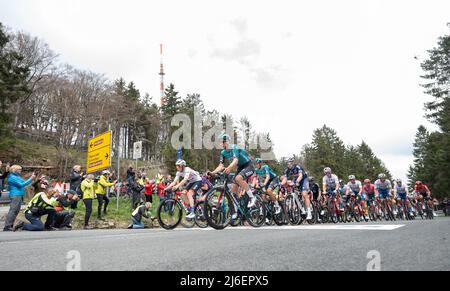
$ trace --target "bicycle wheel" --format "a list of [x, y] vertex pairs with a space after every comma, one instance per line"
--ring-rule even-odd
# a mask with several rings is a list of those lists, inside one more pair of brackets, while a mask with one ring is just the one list
[[296, 202], [293, 195], [292, 194], [288, 194], [285, 199], [285, 203], [289, 222], [293, 225], [298, 225], [300, 221], [300, 211], [301, 213], [300, 208], [298, 204]]
[[336, 224], [337, 223], [339, 222], [340, 218], [338, 217], [337, 210], [335, 205], [334, 205], [330, 207], [330, 218], [332, 222]]
[[318, 213], [317, 209], [317, 205], [315, 201], [312, 201], [310, 207], [312, 208], [311, 213], [312, 211], [311, 215], [312, 213], [312, 219], [308, 220], [307, 219], [307, 223], [311, 225], [316, 223], [317, 219], [317, 213]]
[[275, 210], [273, 210], [273, 221], [274, 221], [276, 225], [280, 226], [286, 224], [286, 220], [288, 220], [284, 217], [286, 217], [285, 210], [284, 206], [282, 202], [279, 202], [280, 208], [280, 213], [278, 214], [275, 213]]
[[230, 223], [231, 215], [230, 204], [231, 206], [232, 201], [228, 194], [225, 190], [223, 186], [219, 187], [216, 187], [210, 190], [210, 192], [206, 194], [206, 197], [204, 207], [204, 211], [205, 217], [209, 225], [215, 229], [219, 230], [223, 229]]
[[320, 208], [320, 212], [319, 210], [318, 216], [322, 224], [323, 223], [328, 223], [330, 219], [330, 215], [328, 207], [325, 205], [321, 205]]
[[204, 209], [204, 203], [202, 200], [201, 202], [197, 202], [194, 209], [195, 216], [194, 220], [196, 225], [201, 228], [206, 228], [208, 227], [208, 223], [205, 216]]
[[266, 210], [264, 206], [262, 204], [264, 203], [259, 195], [255, 195], [256, 199], [256, 201], [255, 206], [248, 210], [247, 215], [246, 213], [246, 218], [249, 224], [254, 227], [258, 227], [262, 226], [265, 222], [266, 214]]
[[170, 198], [164, 200], [158, 207], [157, 211], [157, 215], [158, 221], [161, 227], [165, 229], [170, 230], [176, 228], [180, 223], [182, 219], [183, 214], [182, 207], [178, 201]]

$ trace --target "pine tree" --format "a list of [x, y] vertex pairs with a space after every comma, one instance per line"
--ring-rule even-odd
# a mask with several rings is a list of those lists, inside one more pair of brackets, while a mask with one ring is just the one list
[[9, 106], [26, 94], [30, 92], [26, 84], [26, 80], [30, 69], [24, 66], [18, 65], [23, 58], [18, 52], [6, 50], [7, 45], [10, 40], [9, 36], [6, 33], [1, 22], [0, 25], [0, 111], [0, 131], [10, 122], [10, 115], [8, 111]]

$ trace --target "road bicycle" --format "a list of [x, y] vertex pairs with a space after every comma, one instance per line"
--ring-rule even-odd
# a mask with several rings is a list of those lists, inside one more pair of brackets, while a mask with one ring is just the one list
[[[265, 221], [266, 213], [261, 197], [255, 192], [256, 201], [255, 206], [251, 208], [247, 207], [249, 199], [248, 195], [245, 193], [241, 198], [236, 198], [234, 194], [231, 193], [230, 188], [232, 182], [232, 177], [221, 172], [219, 175], [219, 182], [210, 190], [205, 194], [206, 196], [204, 206], [204, 211], [206, 219], [209, 225], [215, 229], [220, 230], [225, 228], [229, 225], [234, 226], [242, 225], [246, 222], [253, 227], [259, 227], [263, 225]], [[233, 218], [231, 214], [235, 214]]]

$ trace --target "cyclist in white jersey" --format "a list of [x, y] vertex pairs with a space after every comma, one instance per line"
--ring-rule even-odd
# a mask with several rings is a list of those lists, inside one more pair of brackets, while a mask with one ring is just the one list
[[187, 218], [191, 219], [195, 217], [194, 210], [194, 195], [201, 189], [202, 185], [202, 179], [198, 172], [186, 166], [186, 162], [183, 160], [178, 160], [176, 163], [177, 172], [174, 181], [170, 184], [163, 190], [167, 191], [169, 189], [175, 191], [183, 186], [187, 183], [186, 189], [190, 207], [189, 208], [186, 217]]
[[324, 175], [323, 180], [323, 193], [333, 196], [336, 192], [339, 186], [339, 181], [338, 177], [334, 174], [332, 174], [331, 168], [327, 167], [324, 170], [325, 177]]
[[348, 190], [346, 191], [351, 192], [356, 196], [357, 199], [359, 196], [362, 205], [363, 207], [364, 212], [366, 212], [367, 208], [367, 206], [366, 202], [367, 198], [363, 192], [362, 194], [362, 185], [361, 181], [355, 179], [357, 178], [353, 175], [351, 175], [347, 178], [349, 179], [348, 185], [347, 183]]

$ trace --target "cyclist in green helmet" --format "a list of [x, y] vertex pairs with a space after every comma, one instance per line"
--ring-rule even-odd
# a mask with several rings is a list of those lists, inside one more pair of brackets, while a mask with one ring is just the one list
[[[253, 164], [247, 152], [236, 144], [230, 144], [231, 138], [230, 136], [224, 133], [219, 137], [222, 141], [223, 149], [221, 153], [220, 162], [217, 168], [212, 172], [210, 174], [214, 175], [222, 171], [226, 174], [230, 174], [233, 170], [237, 168], [236, 175], [234, 179], [234, 183], [231, 189], [231, 192], [236, 195], [238, 191], [238, 185], [249, 195], [250, 200], [247, 206], [249, 208], [254, 207], [256, 202], [256, 198], [253, 194], [246, 180], [253, 175], [254, 175], [255, 171]], [[225, 160], [231, 161], [227, 168], [224, 164]], [[233, 219], [238, 216], [236, 210], [232, 217]]]

